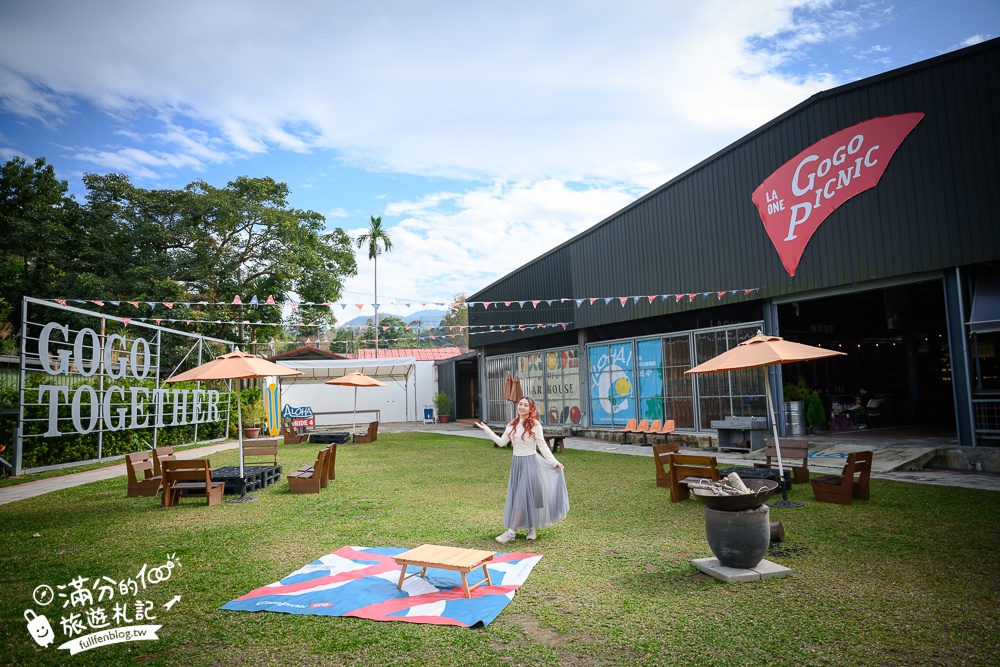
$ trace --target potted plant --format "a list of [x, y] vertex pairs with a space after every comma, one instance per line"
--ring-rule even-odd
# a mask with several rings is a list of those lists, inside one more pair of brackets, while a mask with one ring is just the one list
[[804, 402], [810, 393], [802, 377], [796, 384], [788, 384], [783, 387], [785, 412], [785, 422], [790, 435], [805, 435], [805, 417]]
[[266, 412], [262, 403], [258, 400], [252, 400], [242, 403], [241, 412], [241, 417], [244, 430], [244, 437], [248, 439], [255, 439], [259, 437], [262, 425], [266, 420]]
[[820, 434], [827, 421], [827, 415], [821, 398], [818, 392], [812, 390], [806, 400], [806, 418], [812, 429], [814, 435]]
[[439, 392], [434, 398], [433, 402], [437, 410], [438, 420], [441, 423], [446, 423], [450, 422], [453, 405], [452, 399], [444, 392]]

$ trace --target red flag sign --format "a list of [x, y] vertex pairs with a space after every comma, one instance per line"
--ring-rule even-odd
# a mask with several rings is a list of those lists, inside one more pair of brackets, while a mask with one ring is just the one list
[[752, 196], [768, 234], [787, 272], [793, 277], [807, 244], [820, 225], [834, 210], [853, 197], [877, 185], [895, 151], [925, 115], [919, 112], [870, 119], [830, 135], [809, 147], [783, 165], [757, 187]]

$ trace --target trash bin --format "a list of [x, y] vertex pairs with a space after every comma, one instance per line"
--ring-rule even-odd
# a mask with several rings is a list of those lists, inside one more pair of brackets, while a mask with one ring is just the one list
[[426, 424], [435, 422], [434, 411], [433, 406], [424, 406], [423, 411], [423, 422]]

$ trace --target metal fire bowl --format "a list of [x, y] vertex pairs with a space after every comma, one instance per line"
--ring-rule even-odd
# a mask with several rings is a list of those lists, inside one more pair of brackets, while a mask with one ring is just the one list
[[705, 506], [715, 510], [728, 511], [740, 511], [757, 509], [764, 504], [766, 500], [778, 487], [778, 483], [772, 480], [758, 479], [745, 479], [744, 483], [753, 493], [744, 495], [730, 496], [717, 495], [707, 489], [692, 487], [691, 491]]

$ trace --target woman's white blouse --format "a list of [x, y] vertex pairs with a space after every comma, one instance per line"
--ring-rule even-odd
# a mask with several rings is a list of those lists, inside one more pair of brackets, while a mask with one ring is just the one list
[[501, 437], [489, 430], [489, 434], [496, 444], [502, 447], [511, 442], [514, 456], [529, 456], [534, 454], [536, 449], [541, 453], [542, 457], [552, 465], [557, 463], [547, 444], [540, 424], [536, 424], [533, 429], [533, 433], [523, 438], [524, 430], [523, 423], [519, 420], [515, 427], [508, 425]]

